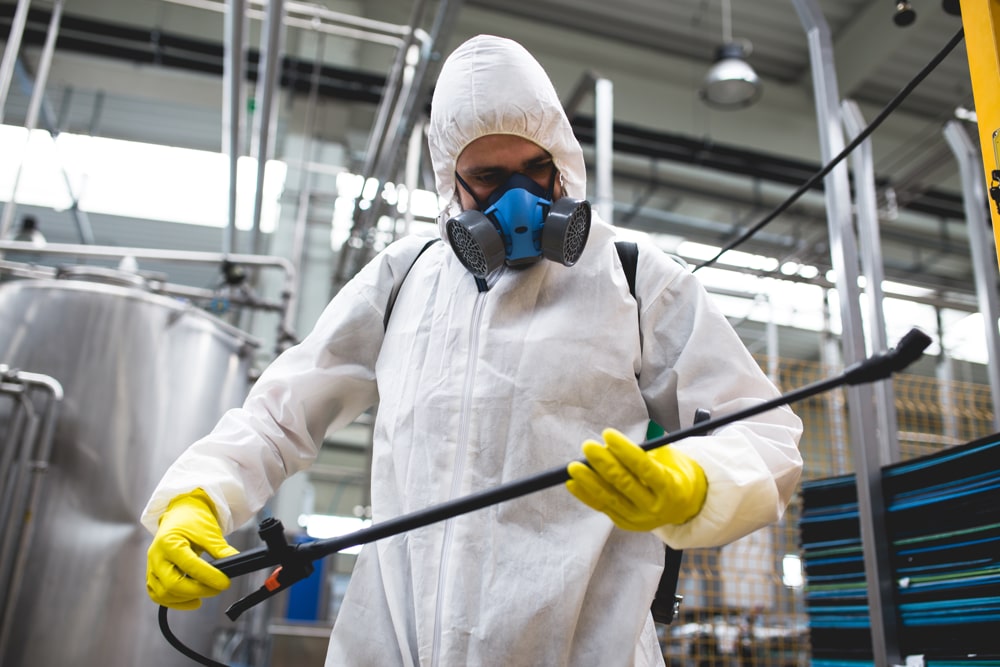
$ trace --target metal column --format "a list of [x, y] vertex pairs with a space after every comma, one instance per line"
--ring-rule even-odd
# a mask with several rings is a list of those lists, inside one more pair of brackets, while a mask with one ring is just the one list
[[611, 80], [601, 77], [593, 71], [587, 71], [581, 78], [563, 105], [566, 113], [571, 121], [588, 94], [594, 94], [595, 151], [595, 206], [602, 219], [609, 224], [613, 224], [614, 216], [613, 169], [613, 84]]
[[[223, 254], [236, 252], [237, 167], [241, 149], [245, 119], [244, 97], [247, 61], [247, 24], [250, 19], [262, 21], [258, 99], [260, 108], [253, 134], [256, 148], [253, 152], [260, 159], [254, 205], [252, 250], [259, 252], [264, 170], [273, 144], [274, 115], [269, 108], [274, 102], [274, 89], [280, 78], [280, 67], [282, 26], [382, 44], [401, 50], [397, 60], [401, 69], [405, 56], [405, 38], [427, 45], [429, 37], [422, 30], [333, 11], [321, 6], [297, 2], [253, 0], [164, 0], [172, 3], [225, 13], [222, 136], [222, 152], [229, 157], [229, 191], [227, 224], [223, 233]], [[388, 115], [397, 96], [393, 93], [385, 96], [377, 114], [376, 129], [371, 133], [368, 155], [376, 156], [387, 132]], [[386, 88], [395, 92], [400, 74], [394, 69]], [[416, 15], [422, 14], [426, 0], [420, 0]], [[370, 157], [366, 162], [365, 174], [373, 168]]]
[[992, 395], [993, 427], [995, 431], [1000, 430], [1000, 334], [998, 330], [998, 318], [1000, 314], [1000, 298], [997, 293], [998, 275], [995, 248], [990, 244], [989, 219], [984, 211], [988, 201], [980, 175], [982, 163], [970, 137], [958, 121], [949, 121], [944, 127], [944, 135], [958, 162], [963, 189], [963, 195], [978, 301], [984, 323], [988, 360], [988, 372]]
[[3, 58], [0, 62], [0, 123], [3, 123], [5, 105], [19, 52], [30, 4], [30, 0], [19, 0], [13, 18], [9, 35], [7, 39]]
[[[405, 82], [404, 93], [397, 104], [387, 130], [388, 147], [383, 149], [375, 166], [374, 174], [365, 174], [377, 179], [380, 188], [396, 174], [401, 160], [402, 147], [408, 142], [416, 122], [416, 115], [421, 112], [416, 105], [425, 101], [425, 95], [431, 87], [427, 79], [432, 62], [443, 60], [436, 54], [442, 43], [448, 36], [462, 4], [461, 0], [440, 0], [430, 31], [420, 44], [419, 57], [409, 63], [413, 68], [411, 80]], [[368, 213], [369, 226], [373, 226], [377, 221], [379, 209], [382, 205], [382, 197], [377, 197]], [[406, 48], [410, 50], [416, 45], [412, 44]]]
[[[303, 268], [306, 263], [306, 240], [308, 233], [310, 207], [313, 188], [313, 175], [308, 166], [312, 158], [318, 101], [318, 94], [325, 49], [325, 34], [318, 33], [313, 68], [310, 79], [310, 88], [306, 106], [304, 126], [302, 151], [298, 162], [299, 190], [291, 253], [292, 264], [300, 269], [297, 293], [301, 293]], [[289, 305], [290, 313], [298, 322], [298, 299], [294, 298]]]
[[[829, 424], [828, 432], [832, 442], [832, 451], [834, 463], [833, 474], [847, 474], [851, 471], [850, 461], [851, 457], [848, 446], [850, 439], [844, 417], [847, 413], [844, 393], [839, 391], [826, 392], [823, 398]], [[831, 289], [823, 289], [822, 319], [823, 324], [820, 336], [819, 356], [824, 368], [828, 374], [843, 367], [842, 353], [838, 339], [832, 328]]]
[[937, 333], [940, 346], [940, 353], [936, 363], [935, 376], [937, 380], [938, 392], [938, 400], [942, 409], [944, 435], [956, 444], [960, 443], [958, 419], [958, 408], [954, 390], [954, 373], [953, 364], [949, 352], [944, 345], [945, 333], [941, 307], [935, 307]]
[[[40, 58], [33, 86], [25, 121], [25, 126], [29, 133], [36, 128], [53, 56], [60, 25], [64, 0], [56, 0], [52, 10], [46, 38]], [[2, 218], [0, 218], [0, 238], [4, 238], [8, 235], [16, 208], [17, 189], [25, 159], [24, 156], [16, 172], [11, 199], [4, 208]]]
[[227, 222], [223, 232], [222, 251], [225, 255], [236, 251], [237, 166], [239, 157], [242, 132], [243, 85], [245, 60], [244, 55], [244, 26], [245, 0], [228, 0], [226, 7], [224, 37], [223, 87], [222, 110], [222, 151], [228, 158], [229, 177], [227, 214]]
[[396, 55], [387, 77], [382, 99], [378, 105], [372, 130], [369, 136], [362, 169], [362, 176], [368, 178], [376, 172], [376, 167], [382, 158], [394, 109], [403, 93], [404, 77], [410, 47], [417, 42], [417, 28], [423, 19], [428, 0], [417, 0], [411, 12], [409, 30], [398, 46]]
[[[869, 384], [846, 387], [850, 432], [858, 495], [860, 527], [864, 555], [873, 655], [876, 667], [889, 667], [900, 663], [897, 618], [889, 557], [889, 546], [885, 540], [885, 509], [881, 489], [881, 463], [885, 458], [877, 446], [873, 388]], [[852, 227], [850, 191], [846, 164], [841, 163], [825, 177], [825, 189], [832, 264], [835, 272], [842, 326], [841, 342], [845, 364], [857, 363], [865, 357], [858, 284], [858, 255]], [[826, 163], [843, 150], [844, 144], [839, 111], [839, 102], [830, 31], [816, 0], [792, 0], [808, 38], [822, 160]]]
[[255, 120], [257, 125], [257, 149], [256, 154], [257, 168], [252, 233], [252, 254], [260, 254], [262, 250], [261, 219], [263, 200], [263, 192], [266, 164], [273, 151], [274, 136], [272, 130], [273, 109], [280, 72], [279, 68], [282, 52], [283, 16], [283, 0], [269, 0], [261, 37], [261, 59], [262, 67], [258, 71], [258, 87], [256, 97], [260, 102]]
[[[877, 204], [877, 195], [871, 143], [870, 138], [860, 143], [850, 156], [854, 173], [855, 205], [862, 267], [866, 281], [866, 292], [868, 304], [869, 354], [875, 354], [888, 349], [882, 285], [884, 275]], [[881, 465], [888, 465], [900, 459], [898, 436], [898, 422], [892, 378], [874, 384], [880, 452], [886, 456]], [[841, 106], [845, 128], [852, 142], [864, 130], [866, 124], [860, 109], [854, 101], [844, 100]]]
[[776, 386], [780, 386], [779, 341], [779, 331], [775, 316], [774, 302], [769, 297], [765, 297], [768, 305], [768, 319], [765, 325], [767, 364], [767, 375]]
[[[384, 208], [381, 190], [385, 182], [396, 175], [402, 156], [403, 146], [408, 144], [420, 110], [417, 105], [425, 102], [430, 86], [427, 79], [432, 63], [436, 65], [441, 59], [438, 50], [449, 34], [462, 4], [462, 0], [440, 0], [430, 31], [425, 33], [417, 27], [423, 3], [416, 4], [407, 39], [401, 49], [402, 61], [396, 60], [402, 69], [398, 95], [392, 86], [396, 71], [395, 63], [384, 94], [395, 96], [387, 126], [381, 132], [377, 121], [372, 130], [374, 142], [369, 142], [369, 152], [378, 146], [376, 154], [366, 154], [366, 171], [363, 175], [367, 181], [372, 178], [377, 184], [377, 191], [367, 210], [356, 204], [352, 229], [349, 237], [342, 246], [334, 279], [334, 290], [338, 288], [370, 258], [371, 244], [369, 233], [375, 226]], [[388, 100], [384, 99], [378, 114], [389, 113]], [[413, 58], [413, 50], [419, 45], [419, 58]], [[412, 74], [403, 77], [407, 66], [412, 67]]]
[[595, 83], [595, 127], [596, 197], [597, 209], [603, 219], [609, 224], [613, 224], [614, 203], [613, 182], [612, 177], [613, 167], [613, 84], [609, 79], [599, 78]]

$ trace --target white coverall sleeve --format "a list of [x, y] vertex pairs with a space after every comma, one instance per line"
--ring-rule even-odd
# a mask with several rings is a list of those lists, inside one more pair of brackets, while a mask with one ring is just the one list
[[191, 445], [168, 469], [145, 507], [140, 521], [154, 534], [160, 517], [173, 497], [200, 487], [213, 499], [224, 534], [229, 533], [253, 517], [287, 477], [309, 466], [315, 459], [327, 430], [344, 426], [377, 401], [374, 367], [384, 334], [383, 314], [393, 282], [408, 259], [398, 247], [392, 247], [373, 260], [332, 299], [307, 337], [272, 361], [252, 388], [242, 407], [227, 411], [210, 434]]
[[[643, 346], [640, 384], [652, 417], [669, 432], [692, 424], [697, 409], [708, 409], [714, 417], [728, 415], [778, 396], [779, 392], [763, 372], [698, 280], [690, 272], [679, 270], [661, 253], [644, 249], [639, 254], [637, 276]], [[675, 549], [721, 546], [780, 519], [799, 482], [802, 466], [798, 443], [802, 430], [801, 420], [786, 406], [723, 427], [706, 436], [689, 438], [670, 445], [693, 457], [704, 469], [708, 482], [707, 500], [698, 515], [684, 524], [662, 526], [654, 532]], [[654, 298], [642, 299], [641, 294], [656, 294]]]

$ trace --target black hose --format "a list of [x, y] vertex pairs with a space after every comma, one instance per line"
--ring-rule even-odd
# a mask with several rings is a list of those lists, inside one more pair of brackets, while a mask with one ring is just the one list
[[870, 135], [900, 104], [944, 59], [964, 37], [964, 31], [961, 27], [950, 41], [937, 54], [882, 110], [871, 123], [834, 158], [795, 190], [787, 199], [736, 239], [725, 246], [713, 257], [694, 267], [693, 272], [713, 264], [725, 253], [735, 248], [748, 240], [787, 209], [826, 175]]
[[224, 664], [202, 655], [185, 645], [174, 635], [169, 626], [167, 618], [168, 607], [160, 605], [158, 615], [159, 625], [161, 632], [170, 645], [185, 656], [198, 663], [207, 667], [229, 667], [229, 665]]

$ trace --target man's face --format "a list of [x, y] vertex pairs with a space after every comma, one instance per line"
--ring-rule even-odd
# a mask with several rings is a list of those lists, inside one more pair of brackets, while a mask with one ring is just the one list
[[[553, 161], [548, 152], [529, 140], [513, 135], [495, 134], [481, 137], [470, 143], [459, 156], [456, 163], [456, 171], [480, 201], [484, 201], [514, 173], [522, 173], [544, 188], [548, 188], [552, 178]], [[457, 187], [462, 210], [470, 210], [477, 208], [476, 201], [463, 187]], [[554, 187], [553, 200], [562, 197], [561, 187], [557, 176]]]

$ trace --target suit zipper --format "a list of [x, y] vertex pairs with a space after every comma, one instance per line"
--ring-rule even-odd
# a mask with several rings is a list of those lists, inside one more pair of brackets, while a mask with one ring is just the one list
[[[486, 297], [489, 289], [478, 291], [471, 319], [470, 334], [469, 357], [463, 385], [463, 399], [452, 483], [448, 500], [457, 497], [461, 489], [461, 482], [464, 474], [470, 425], [471, 411], [470, 406], [476, 369], [478, 361], [479, 333]], [[442, 603], [449, 563], [450, 546], [452, 539], [454, 519], [445, 522], [438, 573], [431, 659], [430, 664], [434, 667], [438, 667], [440, 658], [440, 646], [442, 630]], [[489, 286], [492, 286], [503, 272], [503, 267], [489, 277]]]

